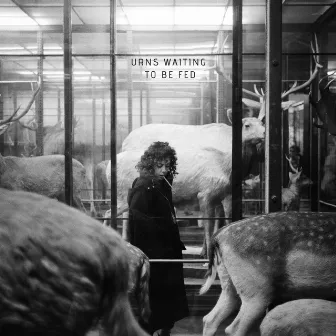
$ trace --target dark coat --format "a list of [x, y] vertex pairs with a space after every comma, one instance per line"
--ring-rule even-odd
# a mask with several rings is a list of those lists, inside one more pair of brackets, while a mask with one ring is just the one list
[[[166, 181], [150, 176], [140, 176], [133, 183], [128, 195], [130, 234], [130, 242], [139, 248], [151, 259], [182, 259], [182, 251], [185, 247], [181, 241], [177, 224], [175, 218], [175, 212], [172, 201], [172, 193], [170, 187]], [[183, 263], [152, 262], [150, 270], [150, 281], [149, 286], [150, 298], [150, 302], [152, 313], [149, 330], [151, 332], [164, 327], [172, 327], [175, 322], [189, 315], [186, 293], [184, 284], [183, 267]]]

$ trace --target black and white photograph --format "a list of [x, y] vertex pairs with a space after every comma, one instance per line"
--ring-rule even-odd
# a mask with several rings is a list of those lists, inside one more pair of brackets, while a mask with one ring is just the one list
[[336, 0], [0, 0], [0, 336], [336, 336]]

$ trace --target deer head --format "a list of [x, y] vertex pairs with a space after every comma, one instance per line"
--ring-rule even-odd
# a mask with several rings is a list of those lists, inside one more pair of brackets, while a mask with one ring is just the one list
[[286, 154], [286, 159], [288, 160], [290, 168], [291, 168], [292, 172], [289, 172], [289, 186], [294, 185], [300, 188], [311, 185], [313, 184], [312, 180], [304, 174], [302, 172], [302, 167], [298, 165], [300, 163], [295, 161], [293, 157], [288, 157]]

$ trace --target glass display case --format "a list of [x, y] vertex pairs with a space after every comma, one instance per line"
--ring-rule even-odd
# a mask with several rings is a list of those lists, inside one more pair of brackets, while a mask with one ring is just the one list
[[[171, 335], [202, 335], [202, 319], [214, 306], [220, 293], [219, 279], [205, 295], [198, 295], [208, 267], [208, 247], [212, 233], [235, 220], [268, 213], [268, 199], [281, 194], [277, 210], [290, 211], [334, 211], [336, 207], [336, 134], [335, 103], [336, 49], [335, 45], [336, 9], [334, 1], [312, 1], [283, 0], [280, 29], [267, 31], [267, 8], [271, 0], [69, 0], [69, 8], [61, 0], [1, 0], [0, 7], [0, 118], [4, 122], [0, 123], [0, 173], [6, 156], [24, 157], [33, 159], [37, 156], [64, 155], [64, 189], [54, 191], [51, 196], [81, 209], [102, 223], [113, 226], [129, 240], [128, 193], [139, 173], [135, 167], [150, 144], [156, 141], [168, 142], [177, 152], [177, 174], [172, 185], [172, 196], [180, 237], [186, 248], [181, 259], [190, 315], [175, 324]], [[281, 71], [281, 106], [270, 99], [272, 87], [266, 62], [271, 51], [267, 34], [281, 41], [279, 63]], [[277, 143], [265, 142], [265, 135], [274, 132], [272, 121], [265, 121], [273, 107], [282, 119]], [[78, 182], [75, 176], [78, 164], [85, 167], [85, 177]], [[270, 152], [266, 146], [272, 147], [272, 167], [277, 167], [277, 171], [269, 172]], [[230, 321], [225, 321], [218, 330], [223, 333]], [[44, 189], [36, 192], [47, 194]]]

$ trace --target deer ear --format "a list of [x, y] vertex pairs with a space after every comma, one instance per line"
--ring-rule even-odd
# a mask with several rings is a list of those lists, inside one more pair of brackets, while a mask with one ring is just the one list
[[230, 123], [232, 124], [232, 109], [230, 108], [228, 109], [227, 110], [227, 117]]

